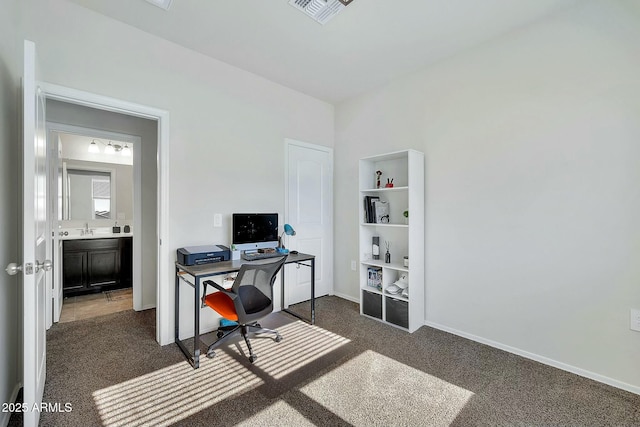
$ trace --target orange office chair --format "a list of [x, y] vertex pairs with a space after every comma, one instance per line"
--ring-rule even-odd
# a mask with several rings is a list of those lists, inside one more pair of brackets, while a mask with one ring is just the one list
[[[259, 333], [268, 333], [275, 334], [275, 341], [280, 342], [282, 338], [277, 331], [260, 327], [257, 321], [273, 311], [273, 287], [277, 274], [286, 260], [286, 256], [274, 262], [264, 263], [248, 263], [242, 265], [231, 288], [226, 289], [214, 282], [209, 280], [203, 282], [204, 288], [203, 304], [211, 308], [226, 319], [237, 322], [237, 325], [227, 326], [221, 326], [217, 332], [218, 339], [207, 348], [207, 357], [211, 358], [215, 356], [214, 349], [218, 347], [240, 332], [244, 339], [249, 350], [249, 360], [252, 364], [257, 358], [252, 349], [248, 336], [248, 332]], [[219, 291], [206, 295], [207, 285], [212, 286]]]

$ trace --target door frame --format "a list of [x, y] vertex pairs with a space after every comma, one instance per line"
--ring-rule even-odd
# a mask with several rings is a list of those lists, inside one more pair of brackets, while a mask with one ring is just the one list
[[[329, 202], [331, 203], [330, 210], [330, 216], [331, 222], [330, 229], [328, 234], [330, 247], [329, 253], [331, 254], [330, 259], [324, 261], [330, 262], [332, 275], [333, 277], [334, 265], [333, 255], [334, 253], [333, 247], [334, 241], [334, 216], [333, 207], [334, 179], [333, 181], [334, 163], [333, 148], [288, 138], [284, 138], [284, 156], [285, 168], [284, 179], [285, 202], [284, 215], [284, 223], [289, 223], [290, 218], [289, 205], [289, 175], [290, 171], [289, 166], [289, 147], [293, 146], [311, 150], [324, 152], [328, 154], [330, 158], [330, 166], [332, 179], [331, 196]], [[334, 277], [328, 278], [331, 282], [327, 295], [334, 295]], [[285, 294], [285, 301], [281, 302], [283, 307], [288, 307], [289, 294]]]
[[[52, 132], [71, 134], [83, 136], [90, 138], [114, 140], [131, 144], [133, 155], [133, 234], [133, 308], [136, 312], [146, 309], [142, 304], [142, 266], [141, 223], [142, 219], [141, 212], [142, 208], [141, 195], [142, 191], [141, 182], [141, 137], [124, 133], [107, 131], [81, 126], [72, 125], [50, 121], [47, 121], [47, 136]], [[53, 263], [61, 270], [61, 254], [55, 253], [59, 246], [59, 239], [54, 227], [53, 246], [54, 255], [58, 260]], [[54, 274], [54, 291], [61, 291], [62, 284], [60, 274]], [[57, 212], [53, 212], [51, 219], [51, 225], [58, 225]], [[54, 322], [58, 321], [59, 313], [54, 313]], [[111, 177], [115, 177], [115, 170], [110, 169]], [[53, 178], [53, 165], [49, 162], [52, 169], [51, 178]], [[83, 169], [83, 167], [74, 167], [74, 169]], [[57, 176], [57, 164], [55, 173]]]
[[169, 267], [173, 262], [168, 246], [169, 238], [169, 135], [169, 112], [164, 110], [62, 86], [49, 83], [42, 83], [42, 87], [47, 98], [88, 107], [157, 121], [158, 136], [157, 147], [157, 236], [158, 240], [157, 261], [156, 318], [156, 340], [161, 346], [174, 342], [171, 325], [173, 311], [171, 305], [171, 287], [169, 281], [170, 274]]

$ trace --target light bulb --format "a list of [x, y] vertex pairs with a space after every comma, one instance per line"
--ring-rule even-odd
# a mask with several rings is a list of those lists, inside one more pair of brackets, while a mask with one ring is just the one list
[[90, 144], [88, 148], [88, 152], [91, 153], [99, 153], [100, 151], [98, 146], [95, 141], [94, 139]]
[[108, 154], [113, 154], [115, 153], [115, 149], [110, 141], [108, 145], [105, 148], [105, 153]]
[[132, 154], [131, 148], [126, 144], [125, 145], [121, 151], [122, 156], [130, 157]]

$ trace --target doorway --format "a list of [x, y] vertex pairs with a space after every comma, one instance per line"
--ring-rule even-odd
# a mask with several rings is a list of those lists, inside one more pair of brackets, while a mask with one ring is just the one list
[[[142, 191], [142, 209], [138, 210], [145, 220], [141, 223], [142, 238], [137, 241], [145, 250], [134, 248], [134, 251], [142, 253], [143, 284], [151, 282], [151, 286], [143, 286], [142, 305], [141, 309], [156, 307], [156, 339], [161, 346], [173, 342], [171, 317], [166, 314], [172, 312], [169, 282], [170, 275], [168, 263], [160, 261], [171, 258], [167, 248], [162, 243], [168, 234], [168, 156], [169, 116], [166, 111], [43, 82], [41, 86], [47, 98], [47, 103], [56, 102], [76, 112], [63, 119], [55, 116], [54, 110], [47, 111], [49, 121], [110, 131], [116, 131], [115, 124], [137, 119], [145, 120], [154, 133], [153, 144], [145, 144], [144, 137], [141, 144], [142, 178], [142, 188], [146, 188], [145, 179], [153, 180], [153, 187], [157, 191]], [[107, 117], [95, 123], [89, 124], [78, 121], [92, 115], [101, 113]], [[121, 129], [121, 132], [135, 135], [139, 133]], [[150, 268], [144, 267], [147, 262]]]
[[[50, 149], [49, 163], [49, 199], [51, 228], [53, 232], [53, 256], [54, 273], [51, 299], [52, 317], [48, 315], [48, 327], [52, 322], [80, 320], [125, 309], [142, 310], [145, 306], [143, 299], [142, 262], [141, 245], [135, 241], [141, 239], [141, 137], [137, 136], [52, 122], [47, 122], [47, 136]], [[91, 261], [84, 252], [71, 250], [66, 253], [68, 263], [64, 265], [65, 254], [63, 248], [71, 249], [80, 239], [91, 245], [91, 239], [101, 243], [112, 242], [116, 245], [118, 257], [110, 258], [117, 262], [104, 264], [104, 259], [96, 258], [96, 262], [102, 261], [103, 276], [90, 278]], [[62, 118], [59, 105], [51, 105], [54, 117]], [[85, 227], [92, 232], [85, 235]], [[130, 287], [128, 291], [114, 291]]]

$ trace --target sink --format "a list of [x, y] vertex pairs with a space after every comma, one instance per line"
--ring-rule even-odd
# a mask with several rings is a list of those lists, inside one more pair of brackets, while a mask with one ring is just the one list
[[109, 234], [109, 235], [113, 234], [112, 232], [112, 228], [110, 227], [103, 227], [99, 228], [91, 229], [93, 230], [93, 234], [101, 234], [99, 235]]

